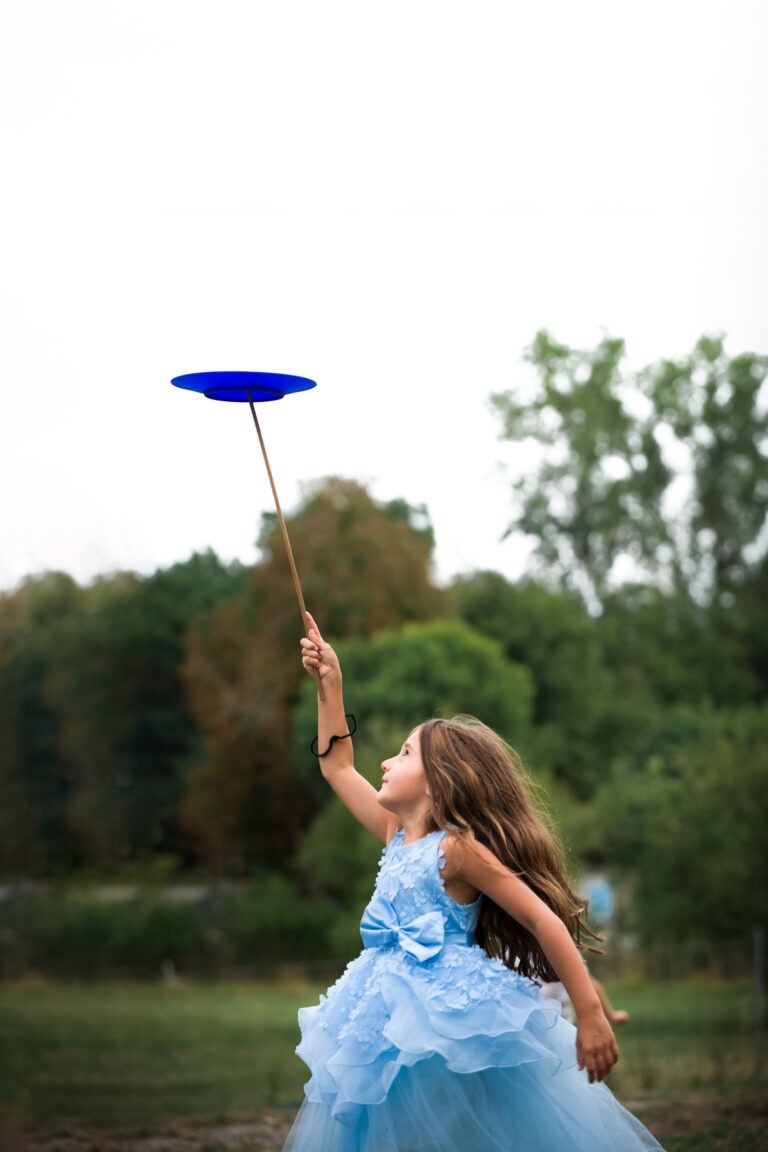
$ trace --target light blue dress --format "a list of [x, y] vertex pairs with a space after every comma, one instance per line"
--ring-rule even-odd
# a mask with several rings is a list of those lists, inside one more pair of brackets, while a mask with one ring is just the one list
[[303, 1100], [283, 1152], [633, 1152], [662, 1148], [650, 1133], [617, 1101], [605, 1084], [589, 1084], [587, 1074], [577, 1069], [575, 1027], [561, 1017], [559, 1003], [542, 999], [537, 985], [489, 957], [473, 940], [481, 904], [459, 905], [446, 893], [441, 876], [443, 830], [406, 845], [399, 831], [384, 851], [375, 890], [361, 922], [364, 950], [316, 1006], [299, 1011], [302, 1039], [297, 1051], [311, 1071]]

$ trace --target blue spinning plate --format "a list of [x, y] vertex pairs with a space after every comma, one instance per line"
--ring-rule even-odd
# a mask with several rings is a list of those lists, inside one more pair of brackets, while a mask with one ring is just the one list
[[222, 371], [194, 373], [177, 376], [170, 381], [175, 386], [201, 393], [208, 398], [233, 402], [262, 402], [278, 400], [289, 394], [308, 390], [317, 386], [315, 381], [304, 377], [277, 373]]

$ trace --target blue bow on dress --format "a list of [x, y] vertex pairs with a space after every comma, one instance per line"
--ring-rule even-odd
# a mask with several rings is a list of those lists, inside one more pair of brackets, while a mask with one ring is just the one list
[[439, 953], [445, 941], [445, 927], [443, 915], [437, 911], [425, 913], [404, 924], [398, 922], [397, 915], [391, 903], [380, 896], [373, 900], [365, 911], [361, 923], [361, 935], [366, 948], [389, 948], [398, 947], [419, 961], [428, 960]]

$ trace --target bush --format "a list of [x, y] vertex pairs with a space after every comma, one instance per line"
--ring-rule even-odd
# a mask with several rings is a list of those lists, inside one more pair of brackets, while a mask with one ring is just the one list
[[0, 905], [0, 975], [6, 977], [34, 973], [59, 977], [124, 975], [149, 976], [158, 974], [166, 965], [190, 974], [213, 974], [231, 968], [253, 969], [287, 963], [316, 962], [327, 958], [330, 950], [327, 928], [330, 919], [328, 907], [323, 902], [306, 900], [286, 877], [268, 873], [246, 890], [223, 892], [210, 889], [198, 900], [173, 900], [168, 893], [154, 889], [125, 900], [94, 892], [17, 893]]

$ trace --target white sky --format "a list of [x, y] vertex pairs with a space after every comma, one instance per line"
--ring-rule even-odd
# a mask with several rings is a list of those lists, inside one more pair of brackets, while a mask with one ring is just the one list
[[592, 347], [605, 332], [626, 338], [632, 365], [687, 353], [702, 332], [726, 332], [729, 350], [768, 352], [768, 84], [768, 6], [763, 0], [527, 3], [441, 0], [311, 0], [6, 0], [0, 15], [0, 306], [0, 589], [12, 587], [26, 574], [59, 567], [82, 582], [122, 567], [149, 573], [211, 546], [223, 560], [253, 561], [260, 514], [274, 506], [247, 406], [216, 403], [170, 386], [172, 375], [213, 369], [262, 370], [311, 376], [319, 387], [258, 410], [282, 506], [290, 514], [304, 482], [333, 473], [361, 480], [377, 498], [427, 504], [436, 532], [438, 577], [486, 566], [516, 576], [523, 553], [516, 543], [498, 544], [509, 518], [510, 447], [502, 443], [486, 397], [526, 379], [523, 350], [540, 326], [571, 343]]

